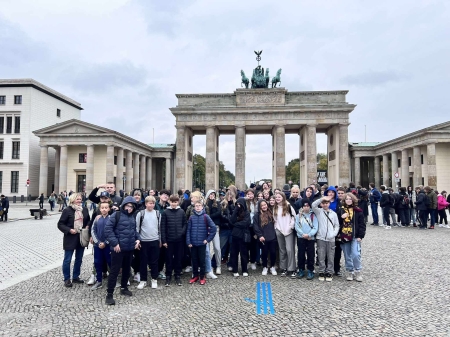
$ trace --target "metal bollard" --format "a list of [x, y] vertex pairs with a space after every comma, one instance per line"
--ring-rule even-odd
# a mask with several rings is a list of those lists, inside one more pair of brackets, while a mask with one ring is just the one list
[[24, 201], [24, 195], [21, 195], [20, 200], [21, 198], [21, 203], [25, 202]]
[[17, 200], [16, 196], [13, 196], [13, 203], [16, 203], [16, 198]]

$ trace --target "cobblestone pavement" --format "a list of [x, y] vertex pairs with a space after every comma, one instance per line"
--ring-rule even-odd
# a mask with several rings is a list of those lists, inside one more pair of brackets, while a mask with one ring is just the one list
[[[188, 275], [183, 275], [183, 286], [166, 288], [159, 281], [159, 288], [155, 290], [148, 288], [138, 292], [132, 285], [133, 297], [129, 298], [115, 293], [116, 305], [111, 307], [104, 306], [105, 288], [93, 292], [87, 285], [75, 285], [70, 290], [63, 286], [60, 264], [54, 269], [0, 291], [0, 336], [235, 336], [264, 336], [268, 335], [299, 336], [449, 336], [449, 323], [450, 295], [448, 288], [450, 277], [448, 269], [450, 230], [441, 228], [423, 231], [412, 228], [397, 228], [390, 230], [369, 226], [362, 248], [364, 272], [364, 282], [358, 283], [335, 277], [331, 283], [318, 281], [294, 280], [277, 276], [261, 276], [261, 269], [251, 272], [248, 278], [240, 277], [235, 279], [226, 271], [216, 280], [209, 280], [205, 286], [187, 284]], [[62, 261], [62, 239], [53, 217], [43, 221], [28, 220], [11, 224], [21, 228], [6, 229], [2, 225], [1, 248], [6, 243], [9, 248], [1, 251], [1, 266], [21, 256], [23, 263], [42, 265], [48, 259]], [[247, 302], [245, 298], [255, 298], [256, 282], [271, 282], [275, 315], [256, 315], [255, 304]], [[92, 263], [92, 255], [86, 255], [83, 263], [82, 276], [88, 279]], [[55, 241], [53, 247], [40, 243], [50, 238]]]

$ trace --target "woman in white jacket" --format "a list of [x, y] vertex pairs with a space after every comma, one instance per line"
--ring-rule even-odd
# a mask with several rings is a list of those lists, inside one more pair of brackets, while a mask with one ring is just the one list
[[288, 275], [292, 278], [296, 278], [295, 249], [295, 245], [294, 241], [295, 235], [294, 227], [295, 223], [295, 211], [286, 199], [284, 192], [275, 192], [275, 201], [276, 203], [273, 210], [276, 234], [279, 247], [279, 249], [281, 276], [286, 276]]

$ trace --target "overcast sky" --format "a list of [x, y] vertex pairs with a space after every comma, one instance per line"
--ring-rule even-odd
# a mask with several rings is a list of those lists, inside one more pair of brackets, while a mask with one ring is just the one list
[[[147, 143], [153, 142], [153, 127], [155, 143], [175, 143], [175, 120], [168, 108], [176, 106], [176, 93], [230, 93], [240, 86], [240, 69], [249, 74], [256, 65], [254, 50], [263, 50], [261, 65], [274, 71], [282, 67], [282, 85], [291, 91], [312, 90], [349, 90], [346, 101], [358, 105], [350, 117], [349, 142], [365, 141], [364, 126], [367, 125], [367, 141], [385, 141], [419, 129], [449, 120], [448, 98], [450, 86], [450, 1], [408, 1], [404, 0], [368, 2], [358, 1], [190, 1], [60, 0], [10, 1], [0, 0], [0, 78], [32, 78], [80, 102], [85, 110], [81, 113], [83, 120], [119, 131]], [[247, 136], [246, 181], [271, 177], [271, 140], [269, 135]], [[234, 136], [220, 136], [220, 158], [228, 169], [234, 173]], [[298, 136], [288, 135], [286, 139], [286, 161], [298, 158]], [[195, 136], [194, 153], [205, 154], [205, 136]], [[326, 152], [326, 138], [318, 134], [318, 151]]]

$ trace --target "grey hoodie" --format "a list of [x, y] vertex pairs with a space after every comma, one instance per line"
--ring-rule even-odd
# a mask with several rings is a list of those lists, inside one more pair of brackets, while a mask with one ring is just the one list
[[335, 241], [335, 238], [338, 233], [340, 227], [337, 215], [333, 210], [329, 209], [327, 215], [325, 215], [326, 212], [321, 208], [318, 207], [322, 201], [322, 198], [321, 198], [313, 202], [312, 207], [313, 211], [317, 217], [319, 225], [318, 231], [316, 235], [316, 240], [329, 241]]

